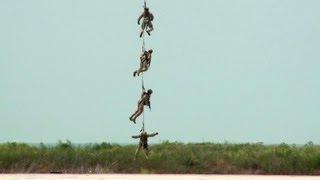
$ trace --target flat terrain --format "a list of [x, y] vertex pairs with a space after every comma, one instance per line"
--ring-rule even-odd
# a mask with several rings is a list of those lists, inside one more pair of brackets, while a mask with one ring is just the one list
[[259, 175], [148, 175], [126, 174], [1, 174], [0, 179], [7, 180], [54, 180], [60, 179], [69, 180], [77, 179], [84, 180], [151, 180], [149, 179], [156, 180], [213, 180], [219, 180], [223, 179], [224, 180], [319, 180], [320, 176], [279, 176], [265, 175], [267, 176]]

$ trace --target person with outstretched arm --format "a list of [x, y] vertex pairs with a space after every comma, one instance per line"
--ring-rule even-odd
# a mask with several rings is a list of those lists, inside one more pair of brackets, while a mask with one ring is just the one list
[[134, 156], [134, 160], [136, 160], [137, 156], [141, 149], [142, 148], [144, 150], [146, 159], [148, 159], [149, 150], [148, 145], [148, 139], [149, 137], [153, 137], [159, 134], [157, 133], [159, 132], [148, 134], [147, 132], [143, 131], [142, 130], [141, 134], [134, 136], [131, 137], [136, 139], [139, 138], [140, 138], [139, 144], [137, 148]]

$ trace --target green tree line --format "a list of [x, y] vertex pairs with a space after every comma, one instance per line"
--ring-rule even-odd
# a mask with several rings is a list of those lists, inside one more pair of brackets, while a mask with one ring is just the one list
[[320, 146], [310, 142], [302, 146], [290, 145], [284, 143], [277, 145], [245, 144], [215, 143], [195, 143], [163, 142], [159, 144], [150, 145], [150, 156], [147, 160], [141, 152], [135, 162], [133, 158], [137, 145], [123, 145], [106, 143], [81, 145], [72, 144], [70, 141], [64, 142], [59, 141], [56, 145], [46, 145], [42, 143], [36, 146], [22, 143], [9, 142], [0, 144], [0, 173], [107, 173], [143, 173], [147, 174], [151, 173], [164, 174], [261, 174], [292, 175], [320, 175]]

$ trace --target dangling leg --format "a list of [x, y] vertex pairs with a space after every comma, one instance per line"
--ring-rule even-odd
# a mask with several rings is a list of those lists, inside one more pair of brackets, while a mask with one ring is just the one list
[[144, 144], [144, 150], [146, 159], [148, 159], [149, 150], [148, 149], [148, 144]]
[[151, 21], [149, 22], [148, 23], [148, 27], [147, 25], [148, 29], [146, 32], [147, 32], [149, 36], [151, 35], [150, 32], [153, 31], [153, 25]]
[[139, 144], [138, 148], [137, 148], [134, 156], [134, 160], [136, 160], [136, 158], [141, 148], [141, 147], [140, 143], [141, 145], [140, 141]]
[[134, 119], [133, 118], [135, 115], [137, 111], [129, 117], [130, 121], [134, 121], [132, 122], [136, 123]]
[[142, 37], [144, 29], [145, 29], [146, 25], [144, 21], [143, 21], [141, 25], [141, 26], [140, 39]]
[[136, 112], [134, 113], [130, 119], [135, 123], [136, 123], [136, 118], [141, 115], [144, 109], [144, 105], [142, 101], [138, 106], [138, 108]]
[[138, 106], [136, 111], [129, 117], [130, 121], [134, 121], [132, 122], [137, 123], [135, 122], [136, 116], [135, 118], [136, 114], [140, 113], [139, 112], [140, 107], [139, 109], [139, 104], [138, 102]]
[[142, 68], [137, 71], [137, 72], [138, 77], [142, 71], [143, 72], [147, 71], [147, 67], [144, 67]]
[[136, 70], [133, 72], [133, 76], [135, 77], [136, 75], [139, 71], [139, 70], [140, 69]]
[[134, 76], [136, 75], [140, 76], [139, 75], [143, 68], [143, 66], [139, 66], [141, 67], [134, 72]]
[[143, 110], [138, 110], [134, 116], [133, 115], [132, 120], [135, 124], [136, 122], [136, 118], [142, 114]]
[[139, 112], [139, 110], [137, 110], [134, 112], [135, 113], [131, 115], [129, 119], [131, 120], [129, 121], [133, 121], [136, 125], [136, 119], [137, 117], [136, 116]]
[[139, 69], [138, 69], [134, 71], [133, 76], [135, 77], [136, 74], [138, 74], [138, 77], [141, 71], [141, 69], [144, 69], [142, 68], [148, 65], [146, 64], [145, 64], [143, 60], [142, 60], [140, 56], [140, 65]]
[[137, 75], [139, 76], [141, 72], [143, 72], [147, 71], [148, 67], [148, 63], [147, 65], [146, 60], [144, 60], [141, 64], [140, 62], [140, 67], [137, 71]]

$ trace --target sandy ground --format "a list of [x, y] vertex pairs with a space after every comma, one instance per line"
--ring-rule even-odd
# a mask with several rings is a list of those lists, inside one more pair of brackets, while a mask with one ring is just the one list
[[0, 179], [3, 180], [71, 180], [75, 179], [86, 180], [320, 180], [320, 176], [271, 176], [249, 175], [147, 175], [125, 174], [0, 174]]

